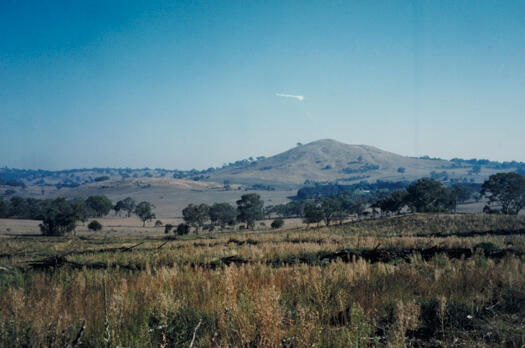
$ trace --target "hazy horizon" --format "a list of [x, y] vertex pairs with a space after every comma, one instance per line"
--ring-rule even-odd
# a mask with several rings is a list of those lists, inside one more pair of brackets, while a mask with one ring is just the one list
[[[301, 146], [323, 140], [329, 140], [339, 142], [338, 140], [325, 138], [327, 139], [318, 139], [311, 142], [307, 142], [303, 143], [299, 142], [289, 148], [285, 149], [276, 153], [268, 154], [258, 154], [235, 159], [231, 161], [225, 162], [219, 165], [205, 166], [198, 168], [194, 167], [190, 168], [168, 167], [153, 167], [147, 166], [129, 167], [131, 166], [117, 167], [106, 166], [100, 167], [78, 167], [56, 168], [31, 168], [7, 167], [10, 169], [33, 170], [39, 170], [56, 171], [80, 169], [102, 169], [106, 168], [117, 169], [126, 169], [139, 170], [147, 168], [150, 169], [179, 170], [183, 171], [190, 170], [205, 170], [211, 167], [216, 168], [220, 168], [224, 164], [228, 164], [240, 160], [250, 159], [250, 157], [254, 159], [259, 156], [263, 156], [267, 158], [272, 156], [277, 155], [292, 149], [297, 146]], [[479, 160], [486, 159], [490, 161], [503, 162], [506, 161], [499, 161], [488, 158], [475, 157], [469, 158], [453, 157], [449, 158], [435, 157], [429, 156], [432, 158], [438, 158], [444, 160], [450, 160], [454, 158], [459, 158], [464, 160], [477, 159]], [[428, 155], [423, 154], [417, 157], [395, 153], [395, 154], [414, 158], [423, 157]], [[367, 144], [348, 144], [346, 145], [369, 146], [375, 146]], [[392, 152], [387, 149], [378, 149], [388, 152]]]
[[480, 158], [499, 161], [525, 161], [525, 63], [525, 1], [434, 2], [430, 1], [360, 2], [234, 2], [212, 3], [159, 1], [143, 3], [138, 1], [73, 3], [65, 1], [46, 2], [1, 2], [0, 7], [0, 28], [5, 35], [0, 40], [0, 167], [54, 170], [97, 167], [132, 168], [203, 169], [254, 156], [271, 156], [303, 143], [328, 138], [349, 144], [365, 144], [405, 156]]

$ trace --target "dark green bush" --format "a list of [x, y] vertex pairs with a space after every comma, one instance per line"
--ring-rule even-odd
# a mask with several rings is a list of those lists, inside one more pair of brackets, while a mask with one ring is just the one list
[[274, 220], [271, 224], [271, 227], [274, 229], [276, 229], [280, 228], [284, 226], [284, 220], [282, 219], [278, 219]]
[[94, 220], [90, 222], [87, 227], [88, 227], [89, 230], [94, 232], [99, 231], [102, 229], [103, 225], [96, 220]]
[[190, 226], [189, 225], [184, 223], [180, 223], [177, 227], [176, 231], [175, 231], [177, 235], [184, 235], [188, 234], [190, 230]]

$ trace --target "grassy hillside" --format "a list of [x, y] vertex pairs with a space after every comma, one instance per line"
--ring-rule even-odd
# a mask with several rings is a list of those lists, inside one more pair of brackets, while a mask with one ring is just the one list
[[441, 160], [413, 158], [399, 155], [366, 145], [349, 145], [329, 139], [325, 139], [298, 146], [280, 154], [255, 161], [217, 170], [209, 174], [209, 180], [220, 182], [227, 180], [234, 183], [251, 184], [258, 183], [290, 187], [304, 184], [306, 180], [326, 182], [342, 181], [351, 183], [363, 180], [374, 181], [379, 179], [393, 181], [412, 180], [425, 176], [429, 176], [432, 171], [439, 172], [446, 171], [450, 178], [470, 177], [479, 183], [496, 171], [491, 169], [485, 169], [477, 175], [469, 174], [471, 167], [459, 167], [449, 161]]

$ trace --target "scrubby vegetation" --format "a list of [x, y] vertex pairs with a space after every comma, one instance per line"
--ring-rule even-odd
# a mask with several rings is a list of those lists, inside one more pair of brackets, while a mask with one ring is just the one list
[[83, 346], [87, 347], [146, 346], [189, 346], [195, 334], [194, 347], [255, 346], [259, 347], [442, 346], [522, 346], [525, 342], [525, 279], [521, 276], [525, 271], [525, 220], [521, 217], [498, 215], [480, 215], [416, 214], [285, 233], [273, 232], [256, 232], [187, 237], [178, 239], [144, 238], [3, 238], [0, 247], [0, 346]]

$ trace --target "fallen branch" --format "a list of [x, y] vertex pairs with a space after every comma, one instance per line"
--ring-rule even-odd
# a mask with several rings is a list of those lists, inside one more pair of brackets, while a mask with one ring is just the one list
[[202, 319], [200, 319], [197, 325], [194, 330], [193, 335], [191, 342], [189, 346], [189, 348], [193, 348], [193, 345], [196, 337], [196, 333], [202, 322]]
[[490, 235], [498, 236], [517, 235], [525, 235], [525, 229], [512, 229], [508, 230], [500, 230], [478, 231], [474, 230], [474, 231], [457, 232], [447, 233], [436, 233], [426, 234], [422, 233], [414, 235], [417, 237], [433, 237], [444, 238], [453, 236], [462, 237], [472, 237]]
[[143, 241], [139, 243], [130, 247], [125, 248], [120, 251], [124, 252], [131, 251], [132, 249], [145, 243], [145, 241]]
[[169, 242], [171, 241], [169, 240], [167, 241], [166, 241], [163, 243], [158, 247], [157, 248], [158, 251], [160, 249]]
[[71, 348], [75, 347], [80, 344], [82, 343], [81, 340], [82, 335], [85, 330], [86, 326], [86, 321], [84, 320], [82, 325], [74, 340], [69, 344], [65, 347]]
[[235, 244], [239, 246], [241, 246], [245, 244], [253, 245], [257, 245], [258, 243], [257, 241], [250, 239], [245, 240], [243, 241], [232, 238], [230, 238], [226, 243], [226, 244], [230, 244], [231, 243]]
[[[205, 263], [188, 263], [184, 262], [180, 264], [188, 264], [194, 267], [200, 267], [208, 269], [215, 269], [224, 265], [237, 265], [263, 263], [275, 267], [300, 264], [315, 265], [324, 265], [337, 260], [347, 263], [362, 259], [373, 264], [379, 262], [385, 263], [394, 262], [412, 262], [413, 256], [419, 255], [423, 260], [427, 261], [438, 255], [444, 255], [451, 259], [468, 259], [477, 254], [493, 259], [500, 259], [511, 255], [519, 257], [525, 256], [525, 252], [514, 249], [502, 249], [486, 250], [482, 248], [447, 248], [434, 246], [430, 248], [422, 249], [381, 249], [377, 248], [357, 250], [351, 249], [343, 249], [335, 252], [321, 251], [313, 253], [305, 253], [283, 259], [279, 258], [266, 260], [251, 260], [234, 255], [218, 259]], [[135, 263], [125, 264], [98, 262], [84, 264], [70, 261], [64, 255], [57, 255], [40, 260], [24, 262], [31, 268], [37, 270], [51, 270], [66, 266], [76, 269], [114, 269], [118, 268], [131, 271], [139, 271], [145, 269], [146, 265], [142, 263]], [[173, 261], [168, 261], [155, 264], [154, 267], [174, 267]]]

